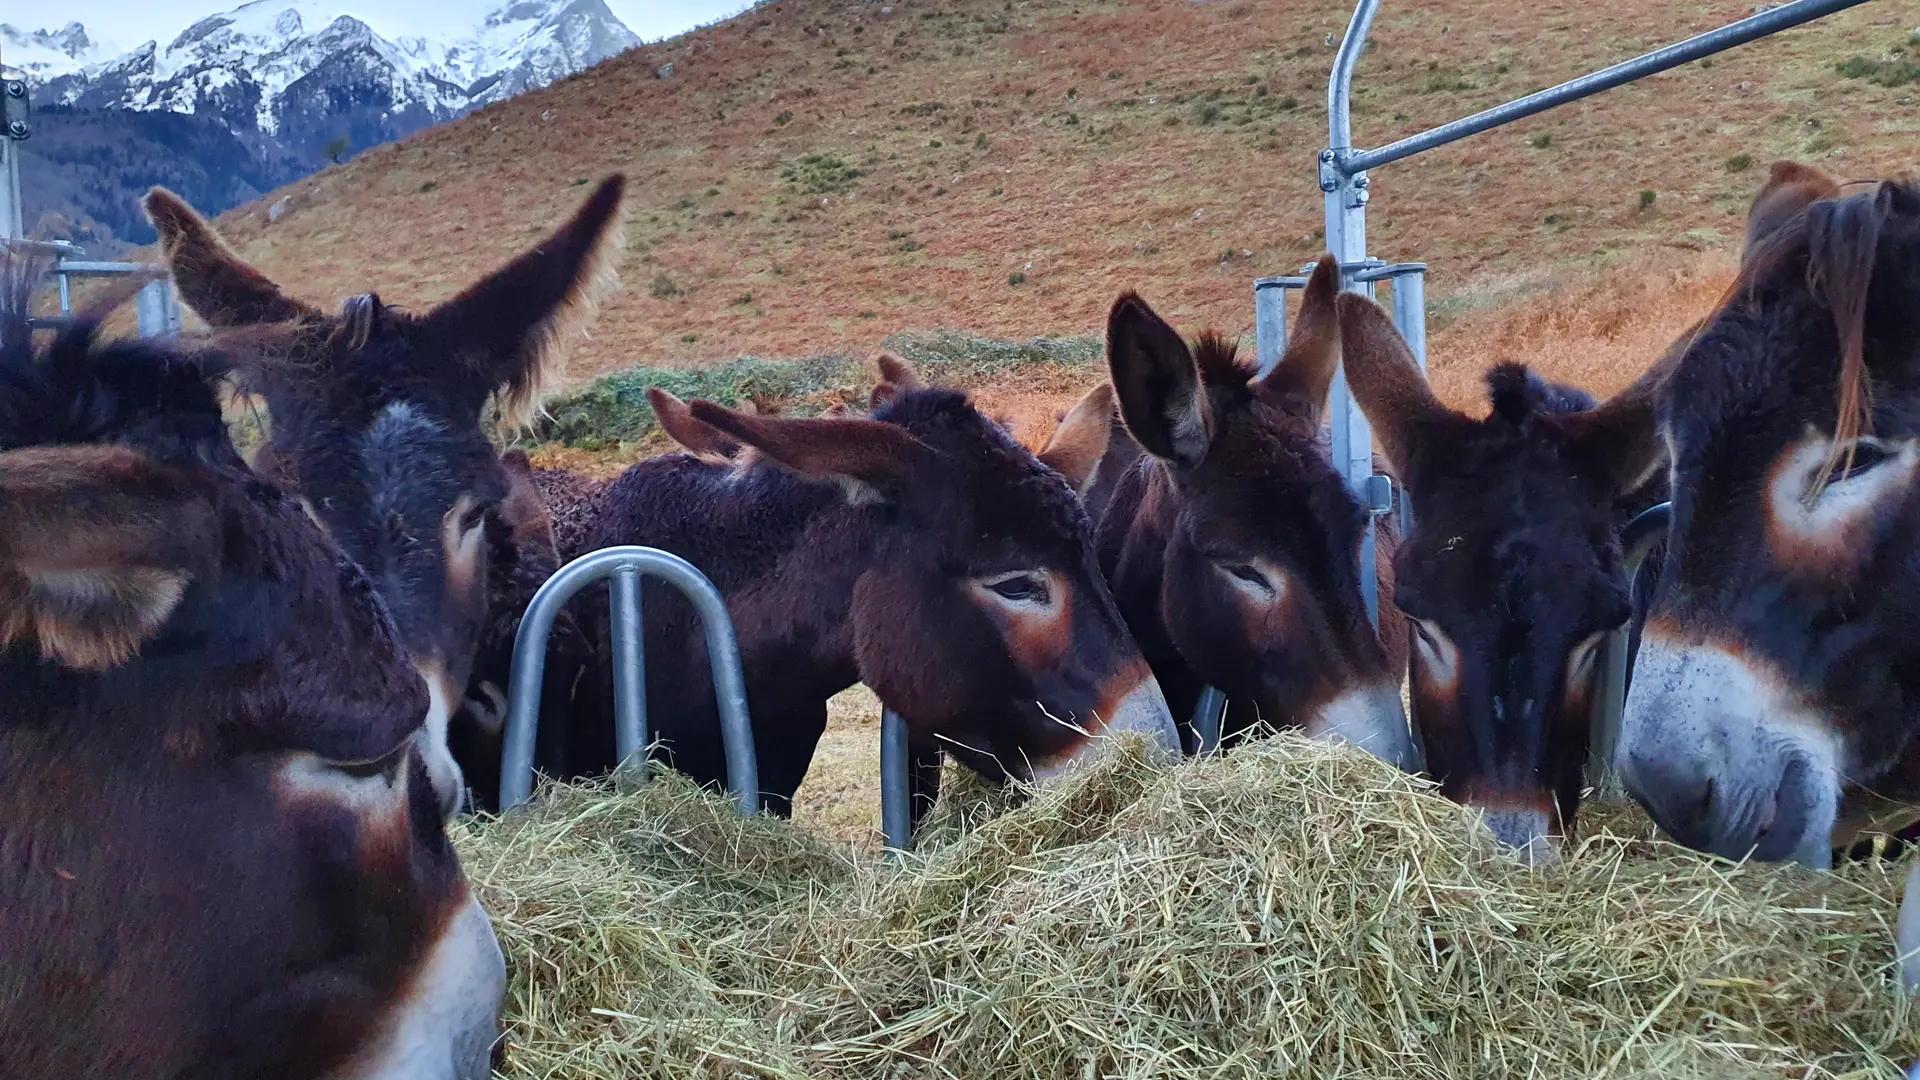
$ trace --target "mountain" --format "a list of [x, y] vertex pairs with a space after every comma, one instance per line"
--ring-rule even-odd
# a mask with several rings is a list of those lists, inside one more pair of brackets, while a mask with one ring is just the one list
[[[84, 121], [94, 111], [195, 117], [224, 129], [248, 157], [217, 169], [238, 182], [230, 196], [239, 198], [256, 181], [282, 184], [318, 167], [583, 70], [640, 42], [600, 0], [512, 0], [464, 35], [437, 41], [418, 37], [389, 39], [358, 18], [338, 13], [337, 0], [257, 0], [196, 21], [163, 47], [151, 40], [128, 52], [104, 57], [83, 26], [73, 22], [58, 32], [26, 31], [0, 24], [0, 54], [32, 84], [36, 105], [49, 110], [45, 122], [62, 133], [61, 155], [80, 153], [71, 139], [112, 131], [154, 149], [181, 144], [185, 128], [196, 128], [190, 141], [201, 145], [210, 135], [194, 124]], [[76, 203], [70, 176], [42, 168], [41, 180], [56, 185], [51, 192], [32, 185], [26, 192], [29, 222], [62, 205], [91, 217], [125, 239], [144, 241], [152, 235], [120, 205], [139, 195], [131, 178], [116, 186], [94, 172]], [[235, 204], [223, 196], [206, 205], [217, 211]], [[114, 158], [108, 151], [90, 154], [97, 164]]]

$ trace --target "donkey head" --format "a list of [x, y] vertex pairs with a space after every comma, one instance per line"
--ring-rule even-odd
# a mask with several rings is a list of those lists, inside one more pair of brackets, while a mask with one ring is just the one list
[[1103, 552], [1115, 534], [1125, 537], [1110, 572], [1131, 620], [1152, 625], [1193, 675], [1235, 699], [1253, 702], [1266, 722], [1344, 737], [1405, 768], [1415, 765], [1415, 752], [1399, 697], [1399, 679], [1367, 617], [1360, 586], [1359, 551], [1370, 518], [1343, 484], [1319, 438], [1330, 383], [1340, 364], [1341, 345], [1335, 305], [1339, 269], [1330, 255], [1315, 268], [1288, 351], [1272, 371], [1260, 376], [1236, 360], [1232, 344], [1208, 333], [1193, 348], [1131, 292], [1118, 299], [1108, 321], [1108, 348], [1112, 379], [1127, 429], [1151, 460], [1135, 467], [1107, 510], [1101, 529]]
[[104, 310], [89, 312], [45, 349], [35, 350], [25, 330], [26, 296], [20, 266], [0, 261], [11, 287], [0, 312], [0, 654], [40, 663], [9, 671], [59, 689], [57, 708], [72, 708], [78, 681], [94, 680], [88, 701], [131, 722], [154, 723], [180, 749], [300, 747], [329, 759], [358, 761], [381, 757], [407, 741], [427, 704], [416, 680], [394, 650], [391, 620], [358, 568], [340, 558], [292, 499], [255, 479], [231, 445], [213, 385], [232, 368], [224, 354], [142, 342], [100, 342], [96, 337]]
[[1771, 206], [1772, 224], [1749, 251], [1735, 287], [1694, 340], [1678, 366], [1663, 427], [1672, 457], [1673, 518], [1662, 575], [1653, 597], [1623, 724], [1618, 763], [1628, 786], [1664, 828], [1689, 845], [1722, 854], [1825, 865], [1875, 795], [1911, 803], [1920, 793], [1920, 758], [1910, 718], [1920, 690], [1920, 629], [1911, 615], [1920, 598], [1920, 380], [1920, 187], [1886, 181], [1846, 195], [1797, 169], [1755, 204]]
[[1387, 459], [1410, 496], [1414, 524], [1396, 554], [1394, 600], [1413, 626], [1412, 695], [1432, 774], [1451, 798], [1485, 809], [1495, 835], [1529, 859], [1551, 856], [1551, 840], [1573, 822], [1582, 785], [1596, 664], [1605, 636], [1628, 620], [1630, 601], [1611, 510], [1616, 495], [1639, 486], [1658, 461], [1650, 377], [1595, 409], [1584, 394], [1553, 386], [1519, 365], [1500, 365], [1487, 376], [1493, 408], [1484, 420], [1473, 420], [1444, 406], [1433, 396], [1387, 313], [1357, 293], [1339, 297], [1347, 378]]
[[[258, 327], [258, 335], [275, 335], [285, 356], [247, 371], [248, 382], [268, 403], [271, 459], [335, 542], [372, 577], [394, 614], [402, 641], [435, 695], [432, 725], [444, 732], [447, 715], [464, 700], [479, 634], [487, 617], [488, 519], [512, 490], [508, 477], [482, 428], [482, 412], [492, 398], [506, 419], [526, 421], [562, 365], [561, 346], [591, 311], [618, 247], [622, 177], [603, 182], [569, 222], [535, 248], [423, 315], [401, 311], [369, 293], [350, 299], [332, 316], [288, 296], [224, 245], [204, 220], [171, 193], [156, 188], [145, 201], [184, 301], [215, 327]], [[442, 775], [435, 784], [458, 791], [458, 775]]]
[[1046, 778], [1089, 750], [1102, 734], [1132, 729], [1177, 750], [1171, 716], [1092, 559], [1088, 523], [1069, 486], [954, 391], [926, 387], [896, 358], [884, 370], [872, 418], [809, 419], [747, 416], [703, 401], [691, 404], [692, 417], [751, 448], [764, 464], [840, 485], [848, 502], [863, 509], [873, 554], [853, 586], [850, 614], [858, 676], [905, 719], [917, 737], [944, 741], [960, 760], [989, 777]]

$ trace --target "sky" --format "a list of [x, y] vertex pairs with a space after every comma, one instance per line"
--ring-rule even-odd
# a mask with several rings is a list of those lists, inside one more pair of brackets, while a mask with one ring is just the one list
[[[107, 42], [120, 49], [130, 49], [151, 38], [163, 45], [199, 18], [238, 6], [242, 0], [65, 0], [54, 6], [39, 0], [0, 0], [0, 21], [25, 29], [57, 29], [67, 21], [81, 21], [95, 40]], [[461, 30], [479, 23], [488, 10], [502, 5], [506, 0], [338, 0], [339, 13], [356, 15], [386, 37], [438, 33], [448, 21]], [[651, 42], [736, 13], [749, 6], [750, 0], [605, 0], [609, 8], [641, 38]]]

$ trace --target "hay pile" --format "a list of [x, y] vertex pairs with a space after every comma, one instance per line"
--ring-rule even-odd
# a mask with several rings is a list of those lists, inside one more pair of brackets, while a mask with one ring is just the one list
[[1610, 831], [1584, 841], [1561, 868], [1530, 872], [1500, 855], [1466, 812], [1368, 757], [1291, 737], [1170, 770], [1119, 751], [1059, 789], [1018, 806], [998, 797], [936, 822], [916, 859], [896, 867], [770, 819], [748, 819], [668, 778], [632, 796], [557, 787], [531, 812], [465, 830], [459, 842], [510, 960], [511, 1076], [1079, 1078], [1733, 1076], [1894, 1077], [1920, 1053], [1920, 1021], [1891, 990], [1892, 930], [1905, 864], [1859, 864], [1825, 876], [1791, 868], [1739, 868]]

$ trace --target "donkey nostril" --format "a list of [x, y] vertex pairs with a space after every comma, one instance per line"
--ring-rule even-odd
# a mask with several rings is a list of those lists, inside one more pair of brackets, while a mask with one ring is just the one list
[[1710, 812], [1715, 794], [1715, 780], [1710, 776], [1705, 782], [1698, 809], [1702, 817]]

